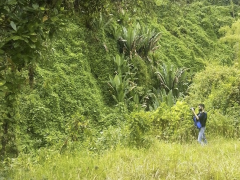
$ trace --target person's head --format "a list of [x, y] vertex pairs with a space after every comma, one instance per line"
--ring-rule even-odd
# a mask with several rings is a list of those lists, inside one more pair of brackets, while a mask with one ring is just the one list
[[204, 111], [205, 105], [203, 104], [199, 104], [199, 106], [198, 107], [200, 112], [203, 111]]

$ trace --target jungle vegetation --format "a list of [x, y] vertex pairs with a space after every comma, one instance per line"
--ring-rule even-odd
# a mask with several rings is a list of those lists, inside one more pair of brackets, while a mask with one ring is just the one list
[[[232, 153], [225, 162], [238, 162], [234, 154], [239, 147], [240, 105], [240, 4], [238, 0], [98, 0], [37, 0], [1, 0], [0, 5], [0, 146], [1, 163], [0, 168], [0, 178], [27, 179], [71, 179], [81, 178], [116, 179], [123, 178], [138, 179], [185, 178], [184, 173], [189, 170], [186, 166], [176, 170], [178, 157], [184, 154], [182, 148], [189, 148], [185, 159], [179, 159], [189, 162], [191, 158], [189, 154], [198, 149], [196, 142], [198, 131], [193, 125], [190, 108], [204, 102], [208, 113], [207, 136], [214, 142], [209, 151], [202, 149], [209, 161], [219, 157], [214, 153], [221, 145], [220, 140], [226, 147], [221, 153]], [[150, 153], [161, 149], [170, 160], [171, 167], [160, 170], [156, 167], [150, 170], [145, 162], [144, 164], [146, 170], [137, 176], [138, 170], [125, 174], [131, 158], [142, 164], [144, 157], [164, 159], [164, 155], [160, 153], [153, 157]], [[216, 167], [208, 170], [205, 178], [233, 179], [239, 178], [239, 170], [229, 165], [230, 169], [221, 170], [220, 164]], [[115, 173], [116, 164], [108, 166], [109, 173], [103, 166], [97, 165], [101, 159], [106, 164], [111, 159], [123, 159], [121, 176]], [[71, 168], [67, 161], [82, 167], [78, 174], [67, 175]], [[50, 173], [46, 173], [49, 164], [57, 169], [58, 175], [54, 176]], [[73, 158], [85, 156], [80, 166]], [[58, 169], [59, 164], [65, 164], [66, 170]], [[156, 166], [156, 162], [150, 161], [151, 166]], [[201, 166], [197, 177], [201, 176]], [[211, 163], [203, 161], [204, 166]], [[130, 156], [125, 156], [125, 151]]]

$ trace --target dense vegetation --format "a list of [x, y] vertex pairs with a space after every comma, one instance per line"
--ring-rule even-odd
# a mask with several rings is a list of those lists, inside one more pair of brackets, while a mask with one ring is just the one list
[[74, 179], [142, 179], [146, 180], [163, 179], [240, 179], [239, 167], [238, 164], [240, 159], [239, 154], [239, 142], [223, 139], [211, 139], [211, 144], [205, 147], [198, 146], [196, 149], [197, 144], [174, 144], [159, 142], [155, 142], [153, 146], [147, 150], [143, 150], [128, 148], [123, 149], [118, 147], [114, 150], [109, 150], [98, 156], [94, 153], [83, 151], [73, 151], [69, 154], [60, 155], [53, 151], [45, 149], [38, 151], [38, 158], [31, 154], [31, 155], [19, 157], [18, 161], [12, 162], [10, 177], [14, 179]]
[[[0, 177], [10, 175], [17, 179], [40, 178], [63, 178], [62, 175], [52, 176], [47, 173], [43, 176], [41, 172], [47, 170], [49, 163], [56, 169], [61, 162], [74, 161], [74, 157], [86, 155], [86, 159], [82, 159], [83, 163], [92, 162], [91, 170], [84, 166], [80, 177], [104, 179], [109, 178], [159, 179], [168, 177], [167, 169], [161, 171], [157, 168], [149, 169], [145, 162], [146, 173], [136, 176], [137, 172], [120, 177], [114, 173], [107, 173], [103, 166], [99, 166], [94, 157], [105, 158], [104, 162], [110, 158], [123, 159], [134, 159], [138, 156], [151, 156], [151, 158], [163, 158], [161, 154], [152, 157], [151, 153], [163, 146], [162, 151], [169, 157], [175, 172], [170, 178], [186, 178], [180, 173], [189, 171], [185, 166], [176, 171], [179, 159], [171, 158], [168, 152], [172, 151], [174, 156], [182, 156], [182, 151], [175, 154], [169, 143], [174, 143], [174, 148], [181, 149], [180, 143], [189, 148], [189, 152], [195, 151], [197, 131], [193, 125], [189, 108], [204, 102], [208, 114], [207, 137], [217, 137], [232, 138], [236, 145], [235, 150], [226, 143], [230, 147], [221, 153], [234, 152], [240, 147], [237, 140], [240, 136], [239, 130], [240, 94], [240, 70], [239, 47], [240, 37], [239, 2], [232, 0], [212, 1], [208, 0], [174, 1], [152, 0], [112, 1], [108, 0], [88, 1], [46, 1], [8, 0], [0, 3], [0, 121], [1, 154], [2, 162]], [[205, 178], [239, 178], [238, 170], [234, 170], [230, 176], [224, 176], [219, 169], [210, 169]], [[116, 157], [116, 153], [124, 154], [121, 147], [134, 156]], [[217, 147], [216, 143], [209, 148], [212, 155]], [[116, 165], [112, 164], [108, 171], [112, 172]], [[61, 156], [64, 160], [54, 163]], [[79, 175], [73, 173], [71, 179], [75, 178]], [[26, 158], [29, 154], [31, 157], [28, 163]], [[157, 162], [150, 162], [152, 167]], [[76, 154], [77, 150], [84, 153]], [[227, 174], [231, 170], [225, 169]], [[19, 168], [23, 164], [23, 169]]]

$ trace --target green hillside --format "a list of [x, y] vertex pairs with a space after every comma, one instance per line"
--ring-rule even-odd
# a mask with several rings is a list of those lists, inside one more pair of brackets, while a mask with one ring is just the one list
[[[42, 149], [57, 154], [49, 154], [49, 158], [65, 157], [66, 155], [80, 151], [86, 152], [91, 157], [95, 155], [99, 158], [109, 158], [104, 153], [117, 153], [121, 147], [128, 152], [139, 154], [143, 156], [140, 151], [155, 149], [158, 143], [170, 148], [170, 143], [179, 145], [184, 144], [195, 150], [198, 131], [193, 125], [190, 107], [197, 107], [199, 103], [204, 103], [208, 114], [207, 130], [206, 135], [212, 140], [216, 137], [221, 137], [219, 141], [229, 139], [238, 145], [239, 134], [240, 88], [239, 42], [240, 24], [239, 18], [240, 8], [238, 1], [182, 0], [168, 1], [158, 0], [129, 0], [113, 1], [108, 0], [88, 1], [63, 1], [57, 0], [53, 2], [37, 1], [12, 1], [0, 2], [0, 109], [1, 114], [0, 121], [1, 155], [4, 166], [0, 166], [0, 179], [10, 173], [12, 178], [19, 169], [21, 163], [25, 163], [27, 155], [31, 154], [31, 168], [35, 169], [34, 158], [41, 158], [42, 154], [38, 152]], [[134, 173], [119, 177], [105, 172], [96, 176], [100, 179], [112, 178], [147, 179], [150, 175], [142, 178]], [[219, 169], [212, 169], [206, 177], [220, 179], [224, 175], [218, 173]], [[45, 178], [29, 173], [29, 177], [21, 174], [13, 179], [30, 178]], [[156, 173], [150, 177], [153, 179], [166, 178], [166, 175], [161, 176]], [[82, 177], [94, 179], [94, 171]], [[53, 179], [61, 176], [51, 177], [47, 173], [45, 179]], [[237, 173], [234, 169], [232, 176], [225, 176], [233, 179]], [[213, 155], [217, 145], [213, 145], [211, 151]], [[180, 174], [173, 177], [184, 178], [179, 170]], [[12, 162], [15, 158], [19, 164]], [[43, 168], [47, 168], [46, 164], [42, 164]], [[92, 164], [97, 163], [91, 158]], [[156, 158], [162, 158], [159, 153]], [[115, 167], [109, 167], [111, 172]], [[151, 174], [149, 169], [145, 174]], [[183, 166], [183, 173], [187, 167]], [[11, 162], [16, 168], [11, 167]]]

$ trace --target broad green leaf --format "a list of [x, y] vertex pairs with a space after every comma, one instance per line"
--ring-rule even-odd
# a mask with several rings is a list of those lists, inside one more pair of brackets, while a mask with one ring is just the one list
[[16, 31], [17, 31], [16, 24], [12, 21], [11, 20], [10, 24], [12, 28]]
[[56, 16], [55, 16], [50, 19], [54, 22], [60, 19]]
[[36, 45], [34, 44], [29, 43], [29, 46], [33, 49], [37, 48], [36, 47]]
[[18, 40], [22, 40], [24, 39], [20, 36], [12, 36], [8, 38], [7, 37], [6, 41], [15, 40], [13, 41]]
[[39, 5], [38, 4], [34, 4], [31, 6], [35, 9], [38, 9], [39, 7]]
[[115, 86], [113, 78], [109, 75], [110, 82], [112, 86]]
[[114, 57], [114, 60], [118, 67], [120, 67], [123, 63], [123, 62], [122, 58], [118, 55], [117, 54], [115, 59]]
[[5, 80], [0, 80], [0, 86], [2, 86], [7, 82]]
[[37, 42], [37, 36], [35, 35], [33, 36], [30, 37], [30, 38], [32, 42]]
[[10, 5], [14, 5], [18, 3], [17, 2], [16, 0], [8, 0], [8, 2], [6, 2]]
[[124, 93], [122, 90], [119, 92], [118, 93], [118, 101], [120, 102], [124, 102], [124, 96], [125, 98]]
[[133, 99], [135, 103], [139, 104], [139, 96], [136, 94], [135, 94]]
[[114, 79], [114, 82], [116, 85], [117, 88], [121, 83], [120, 79], [118, 75], [116, 75]]
[[40, 10], [45, 11], [45, 8], [44, 7], [40, 7]]
[[[8, 88], [5, 84], [5, 86], [0, 86], [0, 91], [6, 92], [7, 90], [8, 92]], [[6, 83], [6, 82], [5, 81], [5, 83]]]

